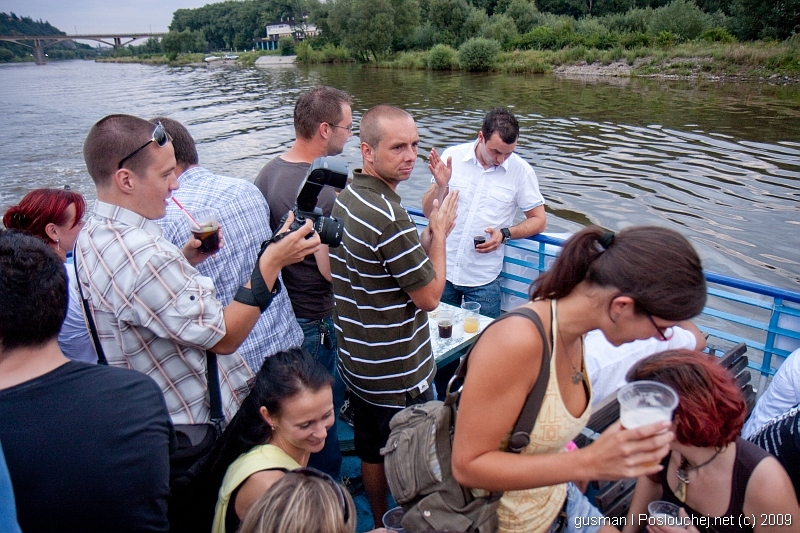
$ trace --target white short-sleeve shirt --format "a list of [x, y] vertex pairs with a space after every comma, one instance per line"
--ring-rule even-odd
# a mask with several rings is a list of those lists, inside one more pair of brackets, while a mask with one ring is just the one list
[[452, 157], [452, 175], [449, 185], [450, 191], [459, 190], [459, 197], [456, 226], [447, 239], [447, 280], [456, 285], [473, 287], [487, 284], [496, 279], [502, 268], [504, 245], [489, 254], [475, 252], [473, 237], [489, 227], [499, 229], [512, 226], [517, 210], [528, 211], [544, 204], [535, 172], [531, 166], [516, 154], [512, 154], [502, 165], [484, 169], [475, 153], [476, 141], [448, 148], [442, 155], [442, 160]]

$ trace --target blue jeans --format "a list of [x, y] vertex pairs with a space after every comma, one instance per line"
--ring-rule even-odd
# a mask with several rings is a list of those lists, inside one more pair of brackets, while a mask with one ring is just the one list
[[573, 482], [567, 483], [567, 504], [566, 513], [568, 518], [562, 533], [596, 533], [602, 525], [612, 525], [611, 519], [606, 519], [603, 514], [599, 511], [577, 487]]
[[[304, 340], [302, 348], [317, 359], [328, 371], [334, 378], [333, 392], [334, 412], [334, 425], [329, 429], [324, 447], [321, 451], [311, 455], [308, 466], [314, 467], [338, 479], [342, 462], [342, 456], [338, 436], [336, 420], [338, 420], [338, 413], [344, 401], [345, 386], [338, 372], [337, 363], [338, 354], [332, 316], [320, 320], [296, 319], [304, 332]], [[325, 338], [323, 343], [323, 333]]]
[[477, 302], [481, 304], [480, 314], [493, 318], [497, 318], [501, 313], [501, 291], [499, 281], [496, 279], [485, 285], [473, 287], [455, 285], [447, 280], [441, 299], [442, 302], [458, 307], [460, 307], [462, 300], [462, 295], [465, 302]]

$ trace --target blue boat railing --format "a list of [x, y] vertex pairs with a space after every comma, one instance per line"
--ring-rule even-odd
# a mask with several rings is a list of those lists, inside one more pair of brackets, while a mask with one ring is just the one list
[[[758, 393], [765, 389], [769, 379], [789, 354], [800, 346], [800, 292], [788, 290], [705, 271], [708, 287], [708, 300], [702, 314], [693, 320], [708, 337], [708, 344], [723, 351], [741, 342], [748, 346], [749, 367], [754, 374], [758, 374]], [[502, 308], [508, 310], [528, 301], [528, 288], [533, 279], [550, 267], [567, 236], [537, 235], [530, 238], [510, 241], [506, 246], [503, 270], [500, 275], [502, 294]], [[408, 209], [418, 226], [425, 226], [427, 221], [419, 210]]]

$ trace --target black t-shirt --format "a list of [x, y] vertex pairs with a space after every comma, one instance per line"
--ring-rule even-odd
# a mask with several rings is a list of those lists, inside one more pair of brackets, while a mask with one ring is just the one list
[[[281, 272], [296, 318], [316, 320], [332, 316], [334, 305], [332, 286], [320, 273], [314, 255], [309, 255], [301, 262], [285, 267]], [[309, 163], [291, 163], [277, 157], [265, 165], [254, 182], [267, 200], [270, 210], [270, 225], [273, 232], [277, 231], [280, 219], [294, 207], [300, 187], [310, 167]], [[334, 188], [325, 185], [318, 196], [317, 205], [325, 216], [330, 216], [336, 197]]]
[[46, 374], [0, 392], [0, 435], [15, 494], [19, 524], [24, 532], [83, 532], [168, 531], [167, 504], [169, 493], [169, 450], [172, 427], [162, 393], [152, 379], [136, 371], [71, 361]]

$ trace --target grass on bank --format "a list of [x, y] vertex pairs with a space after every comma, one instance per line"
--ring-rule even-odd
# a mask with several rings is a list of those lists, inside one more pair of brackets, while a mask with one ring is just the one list
[[[677, 44], [642, 46], [627, 48], [620, 46], [604, 49], [589, 47], [581, 44], [568, 46], [558, 50], [532, 50], [496, 51], [485, 68], [472, 68], [464, 64], [463, 44], [459, 51], [441, 44], [427, 51], [411, 51], [397, 53], [370, 65], [377, 68], [428, 70], [482, 70], [511, 73], [547, 73], [558, 67], [574, 65], [608, 65], [622, 60], [631, 68], [630, 75], [727, 76], [756, 77], [785, 76], [791, 78], [800, 78], [800, 37], [782, 42], [763, 42], [727, 43], [703, 41], [693, 41]], [[305, 43], [298, 46], [298, 62], [312, 64], [354, 61], [344, 48], [327, 45], [321, 50], [315, 50]]]

